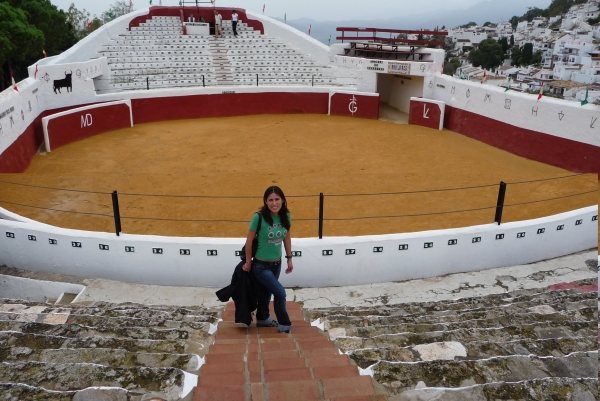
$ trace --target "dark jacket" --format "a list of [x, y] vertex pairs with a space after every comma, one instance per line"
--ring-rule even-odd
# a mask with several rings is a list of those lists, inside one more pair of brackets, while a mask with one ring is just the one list
[[257, 305], [258, 299], [265, 296], [262, 286], [256, 282], [253, 276], [249, 273], [242, 270], [245, 261], [241, 261], [236, 267], [232, 276], [231, 284], [223, 288], [216, 292], [218, 299], [223, 302], [228, 302], [231, 297], [235, 304], [235, 323], [242, 323], [249, 326], [252, 322], [252, 318], [251, 313], [257, 309]]

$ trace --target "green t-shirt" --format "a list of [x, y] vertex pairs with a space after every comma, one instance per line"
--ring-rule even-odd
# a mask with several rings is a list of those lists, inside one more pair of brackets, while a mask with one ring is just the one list
[[[267, 222], [263, 219], [261, 223], [260, 231], [258, 234], [258, 248], [255, 257], [258, 259], [266, 261], [273, 261], [282, 257], [282, 243], [287, 234], [287, 229], [283, 227], [279, 216], [271, 215], [273, 220], [273, 225], [269, 226]], [[263, 217], [259, 213], [255, 213], [250, 223], [250, 230], [256, 231], [259, 219]], [[288, 212], [288, 218], [291, 228], [291, 217]]]

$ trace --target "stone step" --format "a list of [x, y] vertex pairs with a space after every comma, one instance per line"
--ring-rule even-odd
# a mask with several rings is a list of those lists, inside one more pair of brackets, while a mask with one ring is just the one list
[[440, 341], [471, 341], [484, 340], [498, 342], [512, 341], [518, 338], [539, 339], [547, 339], [563, 337], [586, 337], [595, 335], [597, 321], [587, 321], [577, 322], [569, 320], [565, 321], [549, 321], [535, 322], [531, 324], [511, 325], [489, 328], [461, 328], [453, 330], [445, 330], [426, 332], [418, 332], [406, 331], [407, 326], [360, 327], [345, 329], [346, 336], [352, 337], [377, 338], [377, 341], [382, 341], [400, 346], [408, 346]]
[[24, 347], [0, 347], [0, 362], [10, 363], [25, 362], [40, 362], [48, 364], [59, 364], [92, 363], [107, 366], [124, 368], [137, 367], [166, 368], [172, 367], [190, 372], [197, 371], [201, 365], [201, 361], [199, 355], [183, 354], [155, 353], [129, 352], [123, 349], [91, 348], [63, 349], [35, 349]]
[[358, 320], [366, 318], [403, 317], [431, 315], [442, 316], [450, 311], [465, 312], [476, 312], [500, 309], [513, 306], [521, 306], [525, 309], [541, 305], [551, 305], [558, 310], [565, 310], [565, 308], [571, 308], [571, 304], [581, 304], [591, 306], [596, 297], [593, 293], [580, 293], [570, 294], [564, 291], [547, 291], [542, 293], [517, 296], [509, 294], [496, 294], [474, 299], [470, 298], [457, 301], [447, 301], [416, 303], [410, 303], [398, 305], [389, 305], [371, 308], [338, 308], [316, 309], [310, 311], [311, 321], [324, 316], [333, 321], [346, 319], [353, 320]]
[[145, 367], [125, 368], [106, 367], [102, 365], [81, 363], [73, 364], [47, 364], [36, 362], [8, 364], [4, 363], [0, 364], [0, 383], [20, 383], [35, 386], [39, 386], [49, 390], [64, 391], [80, 390], [91, 386], [100, 387], [122, 387], [130, 391], [149, 392], [160, 392], [166, 394], [169, 400], [176, 400], [185, 396], [184, 389], [190, 385], [190, 381], [195, 381], [197, 376], [172, 368], [149, 368]]
[[96, 302], [92, 305], [70, 304], [66, 307], [61, 305], [53, 305], [44, 303], [16, 300], [0, 299], [0, 312], [21, 312], [27, 308], [38, 307], [44, 307], [38, 311], [37, 308], [35, 313], [67, 313], [77, 315], [87, 315], [113, 317], [117, 318], [120, 317], [143, 318], [147, 319], [160, 318], [177, 321], [199, 321], [214, 322], [220, 311], [202, 308], [170, 306], [146, 305], [126, 303], [120, 304], [115, 304], [104, 302]]
[[548, 303], [540, 305], [533, 301], [522, 303], [505, 305], [501, 305], [495, 308], [480, 308], [460, 311], [450, 310], [428, 314], [417, 313], [400, 316], [367, 316], [363, 317], [336, 315], [326, 317], [326, 322], [329, 327], [342, 327], [346, 324], [353, 325], [367, 325], [371, 326], [386, 325], [392, 325], [400, 323], [428, 323], [432, 321], [439, 322], [450, 322], [459, 320], [490, 319], [497, 319], [509, 316], [516, 316], [517, 317], [531, 315], [548, 315], [562, 313], [573, 313], [578, 312], [588, 318], [586, 320], [592, 319], [597, 311], [594, 298], [577, 302], [571, 302], [565, 303], [565, 300], [560, 300], [553, 303]]
[[81, 338], [72, 338], [70, 337], [31, 333], [9, 332], [0, 332], [0, 346], [5, 347], [19, 347], [39, 350], [48, 349], [68, 348], [72, 349], [83, 348], [96, 348], [123, 349], [130, 352], [141, 352], [168, 353], [179, 354], [184, 353], [187, 347], [187, 342], [183, 340], [170, 341], [166, 340], [141, 339], [119, 338], [96, 336], [89, 336]]
[[395, 391], [413, 389], [421, 380], [428, 387], [461, 387], [479, 384], [501, 382], [515, 382], [553, 377], [582, 378], [598, 378], [598, 351], [593, 352], [581, 352], [562, 357], [512, 356], [473, 361], [434, 361], [410, 363], [380, 361], [371, 368], [374, 372], [374, 380]]
[[532, 324], [536, 322], [581, 322], [597, 320], [598, 311], [596, 305], [579, 309], [559, 313], [551, 311], [543, 306], [544, 311], [540, 310], [540, 313], [510, 314], [492, 316], [484, 312], [474, 315], [455, 316], [451, 319], [440, 319], [435, 323], [428, 322], [436, 319], [409, 318], [405, 320], [401, 318], [393, 318], [391, 322], [386, 317], [384, 323], [380, 320], [373, 323], [373, 320], [355, 321], [354, 325], [346, 321], [337, 321], [331, 322], [327, 320], [325, 326], [326, 330], [341, 329], [335, 332], [345, 332], [351, 336], [365, 328], [372, 329], [376, 332], [409, 332], [418, 333], [425, 332], [455, 330], [463, 328], [495, 328], [521, 324]]
[[[515, 355], [556, 356], [565, 356], [575, 352], [592, 351], [597, 347], [597, 339], [593, 337], [585, 338], [564, 338], [544, 340], [520, 340], [501, 343], [497, 343], [486, 341], [477, 341], [460, 343], [452, 342], [430, 343], [430, 347], [420, 346], [399, 347], [394, 345], [390, 346], [384, 343], [378, 343], [376, 347], [352, 349], [341, 347], [349, 356], [361, 366], [370, 366], [380, 360], [385, 360], [391, 362], [415, 362], [434, 359], [452, 359], [456, 358], [472, 360]], [[431, 349], [437, 346], [441, 349], [431, 357]], [[460, 356], [455, 352], [456, 348], [464, 351], [465, 356]], [[336, 340], [336, 345], [340, 344]]]
[[[41, 334], [69, 337], [79, 337], [79, 338], [97, 335], [100, 336], [120, 338], [146, 339], [176, 341], [177, 340], [186, 340], [191, 337], [189, 331], [178, 329], [162, 329], [150, 328], [128, 327], [115, 327], [111, 328], [99, 327], [88, 327], [75, 324], [53, 325], [41, 323], [28, 323], [13, 321], [0, 321], [0, 331], [16, 331], [24, 333]], [[196, 332], [201, 340], [208, 341], [209, 335], [206, 331]]]
[[75, 400], [74, 397], [77, 391], [54, 391], [46, 389], [42, 387], [32, 386], [20, 383], [0, 383], [0, 399], [7, 400], [29, 400], [52, 401], [70, 401]]
[[550, 400], [598, 400], [598, 383], [596, 378], [561, 378], [548, 378], [506, 383], [494, 383], [474, 385], [462, 388], [423, 388], [406, 391], [395, 397], [395, 401], [435, 401], [439, 400], [450, 401], [486, 401], [509, 400], [529, 401]]
[[180, 321], [168, 319], [167, 316], [151, 318], [128, 317], [113, 317], [90, 315], [79, 315], [71, 313], [67, 322], [70, 324], [77, 324], [90, 327], [118, 327], [122, 326], [131, 327], [149, 327], [188, 330], [208, 330], [207, 323], [216, 323], [218, 319], [216, 317], [204, 316], [193, 316], [199, 320], [192, 320], [188, 317], [185, 321], [179, 320]]

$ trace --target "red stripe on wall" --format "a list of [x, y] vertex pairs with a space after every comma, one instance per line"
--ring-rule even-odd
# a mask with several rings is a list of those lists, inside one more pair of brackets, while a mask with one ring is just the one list
[[40, 146], [44, 141], [44, 137], [41, 119], [46, 116], [66, 110], [69, 108], [62, 108], [49, 111], [45, 111], [40, 114], [9, 147], [0, 154], [0, 173], [20, 173], [25, 171], [28, 167], [32, 159], [35, 155]]
[[355, 94], [339, 93], [334, 93], [331, 97], [331, 104], [330, 115], [346, 116], [373, 119], [379, 119], [379, 113], [380, 101], [379, 96], [368, 96]]
[[137, 99], [132, 99], [134, 124], [169, 120], [203, 118], [266, 114], [328, 114], [328, 93], [304, 93], [272, 92], [270, 93], [242, 93], [155, 98]]
[[520, 156], [579, 173], [600, 173], [600, 147], [542, 133], [518, 127], [470, 112], [446, 105], [444, 127], [452, 131], [459, 133]]
[[69, 143], [95, 135], [106, 132], [122, 128], [126, 128], [131, 126], [129, 105], [124, 104], [117, 104], [80, 111], [54, 118], [48, 121], [48, 134], [51, 150], [54, 150]]

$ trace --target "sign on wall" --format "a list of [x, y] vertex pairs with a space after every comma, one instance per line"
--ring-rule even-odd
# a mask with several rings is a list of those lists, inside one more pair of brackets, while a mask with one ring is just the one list
[[375, 93], [365, 93], [346, 91], [331, 91], [329, 95], [329, 115], [333, 115], [364, 118], [375, 119], [379, 119], [379, 94]]
[[411, 63], [407, 63], [393, 62], [389, 61], [391, 62], [388, 62], [388, 72], [389, 74], [410, 75], [411, 67]]
[[442, 130], [443, 126], [445, 110], [445, 103], [443, 102], [427, 99], [411, 97], [410, 101], [409, 124], [424, 126], [433, 129]]
[[74, 109], [44, 117], [42, 121], [46, 151], [48, 152], [59, 147], [80, 139], [117, 129], [129, 127], [133, 126], [131, 107], [131, 101], [125, 100], [98, 104]]

